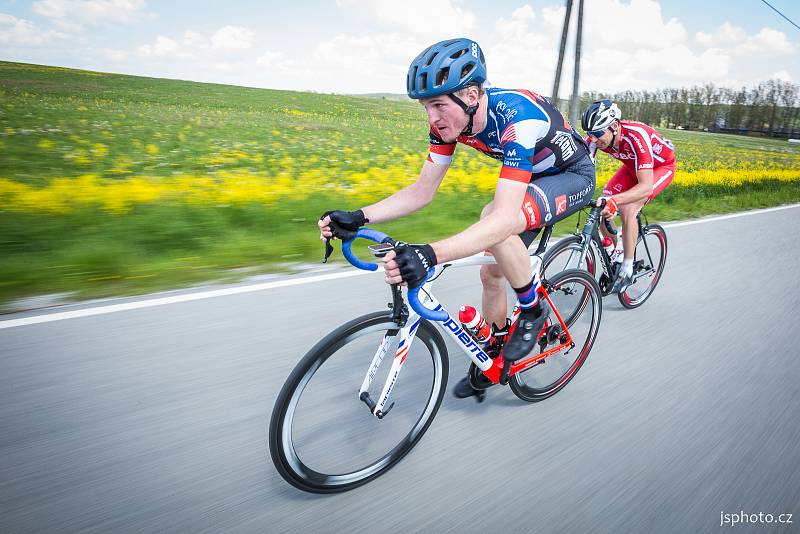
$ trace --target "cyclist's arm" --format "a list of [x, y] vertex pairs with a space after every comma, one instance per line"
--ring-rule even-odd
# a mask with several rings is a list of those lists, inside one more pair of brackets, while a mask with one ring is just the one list
[[635, 164], [637, 181], [637, 185], [626, 191], [612, 196], [616, 203], [620, 205], [642, 201], [646, 199], [652, 192], [653, 188], [653, 175], [654, 161], [651, 144], [648, 135], [639, 128], [633, 127], [629, 127], [627, 133], [622, 142], [626, 142], [633, 152], [635, 159]]
[[446, 239], [430, 244], [433, 248], [439, 263], [450, 261], [470, 256], [488, 249], [510, 236], [514, 231], [528, 184], [524, 182], [502, 178], [498, 181], [493, 204], [493, 210], [482, 219], [460, 233]]
[[370, 223], [377, 223], [398, 218], [414, 212], [428, 205], [433, 199], [449, 167], [449, 164], [437, 164], [427, 160], [423, 165], [418, 179], [412, 184], [384, 199], [374, 204], [361, 208]]
[[641, 169], [637, 170], [636, 175], [638, 182], [635, 186], [621, 193], [611, 195], [618, 205], [622, 205], [641, 201], [646, 199], [653, 191], [653, 171], [651, 167], [650, 169]]

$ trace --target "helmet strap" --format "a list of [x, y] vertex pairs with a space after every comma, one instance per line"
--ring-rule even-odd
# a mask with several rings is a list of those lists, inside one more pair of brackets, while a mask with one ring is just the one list
[[612, 137], [611, 144], [610, 146], [615, 149], [618, 147], [616, 147], [617, 141], [617, 137], [619, 134], [619, 129], [621, 125], [618, 124], [618, 128], [615, 132], [612, 128]]
[[466, 126], [462, 131], [460, 135], [473, 136], [472, 132], [474, 116], [478, 109], [479, 105], [479, 101], [473, 106], [468, 106], [459, 98], [452, 93], [447, 95], [462, 108], [462, 110], [467, 114], [469, 118], [468, 122]]

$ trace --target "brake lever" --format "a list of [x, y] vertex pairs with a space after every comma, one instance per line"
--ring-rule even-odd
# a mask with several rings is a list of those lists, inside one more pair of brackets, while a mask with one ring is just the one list
[[325, 251], [324, 258], [322, 264], [326, 264], [334, 249], [330, 242], [332, 238], [327, 238], [325, 241]]

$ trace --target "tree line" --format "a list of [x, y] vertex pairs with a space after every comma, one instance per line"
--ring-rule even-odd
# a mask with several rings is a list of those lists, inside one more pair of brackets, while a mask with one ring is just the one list
[[670, 88], [654, 90], [629, 90], [611, 94], [592, 92], [584, 92], [581, 98], [582, 110], [595, 99], [610, 98], [622, 108], [624, 117], [657, 126], [671, 128], [697, 129], [720, 132], [765, 135], [779, 137], [800, 137], [800, 85], [777, 79], [771, 79], [751, 88], [734, 89], [716, 86], [712, 83], [685, 88]]

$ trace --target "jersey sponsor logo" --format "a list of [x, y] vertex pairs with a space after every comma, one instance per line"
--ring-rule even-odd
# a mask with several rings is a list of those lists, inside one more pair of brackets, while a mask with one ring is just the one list
[[635, 159], [635, 155], [630, 153], [629, 153], [618, 152], [613, 154], [613, 155], [616, 159], [623, 160], [628, 160]]
[[653, 169], [653, 163], [642, 163], [644, 164], [640, 164], [638, 168], [641, 169]]
[[518, 112], [518, 110], [516, 109], [510, 109], [505, 112], [504, 113], [503, 115], [506, 120], [507, 121], [511, 121]]
[[555, 198], [556, 208], [556, 216], [558, 216], [565, 212], [567, 208], [567, 200], [566, 195], [561, 195]]
[[638, 135], [630, 135], [629, 138], [633, 140], [637, 146], [637, 147], [641, 153], [645, 153], [645, 149]]
[[523, 202], [523, 208], [527, 215], [527, 217], [530, 222], [529, 226], [536, 226], [537, 224], [536, 218], [535, 211], [532, 205], [531, 200], [527, 199]]
[[552, 217], [551, 213], [547, 213], [544, 219], [544, 220], [546, 223], [550, 221], [552, 218]]
[[660, 155], [662, 151], [663, 146], [662, 145], [658, 143], [654, 143], [653, 146], [653, 152], [658, 155]]
[[553, 143], [561, 149], [562, 159], [567, 160], [576, 153], [576, 146], [573, 138], [570, 133], [559, 131], [553, 136]]
[[510, 160], [506, 159], [503, 161], [503, 165], [509, 167], [519, 167], [519, 166], [521, 162], [518, 160]]
[[570, 194], [568, 198], [569, 204], [570, 207], [575, 205], [575, 204], [580, 202], [587, 194], [589, 194], [593, 187], [589, 186], [579, 192], [574, 194]]
[[516, 150], [517, 149], [513, 148], [506, 153], [506, 156], [511, 157], [516, 157]]

